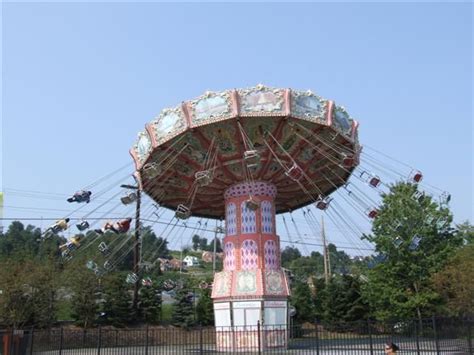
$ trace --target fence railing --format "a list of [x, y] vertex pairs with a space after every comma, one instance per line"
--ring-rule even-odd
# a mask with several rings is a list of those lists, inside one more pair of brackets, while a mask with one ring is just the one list
[[201, 354], [215, 352], [233, 353], [243, 351], [258, 353], [325, 354], [383, 354], [384, 344], [389, 341], [396, 343], [400, 349], [400, 353], [411, 354], [473, 354], [472, 334], [473, 320], [453, 318], [431, 318], [420, 321], [410, 320], [387, 323], [372, 321], [303, 324], [305, 325], [261, 325], [241, 327], [197, 327], [188, 329], [171, 327], [145, 326], [138, 328], [114, 328], [105, 326], [89, 329], [66, 327], [46, 329], [0, 330], [1, 355], [39, 354], [44, 355], [79, 354], [83, 355], [102, 354]]

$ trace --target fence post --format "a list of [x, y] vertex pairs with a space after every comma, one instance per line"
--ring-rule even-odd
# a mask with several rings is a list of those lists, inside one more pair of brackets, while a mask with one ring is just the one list
[[100, 325], [99, 326], [98, 330], [98, 334], [97, 351], [97, 355], [100, 355], [101, 349], [101, 345], [102, 329]]
[[434, 316], [432, 316], [432, 323], [434, 334], [435, 339], [436, 353], [439, 355], [440, 353], [439, 343], [439, 339], [437, 330], [436, 325], [436, 317]]
[[15, 349], [13, 345], [14, 341], [13, 342], [14, 336], [14, 328], [12, 328], [10, 334], [8, 346], [8, 355], [15, 353], [12, 351]]
[[469, 319], [467, 319], [468, 338], [468, 343], [469, 353], [472, 354], [473, 354], [472, 339], [471, 326], [471, 322], [473, 322]]
[[261, 333], [261, 327], [259, 319], [257, 322], [257, 338], [258, 342], [257, 340], [258, 346], [258, 354], [260, 355], [261, 353], [261, 336], [260, 331]]
[[34, 354], [33, 353], [34, 339], [34, 325], [31, 330], [31, 334], [30, 347], [30, 355]]
[[420, 350], [419, 332], [420, 334], [418, 327], [418, 321], [416, 321], [416, 320], [412, 322], [414, 322], [415, 336], [416, 343], [417, 355], [420, 355], [421, 351]]
[[199, 349], [199, 353], [202, 354], [204, 353], [203, 346], [203, 331], [202, 326], [203, 325], [199, 324], [199, 345], [200, 345]]
[[371, 327], [370, 318], [368, 318], [367, 321], [368, 332], [369, 338], [370, 354], [372, 355], [374, 354], [373, 343], [372, 332]]
[[320, 350], [319, 335], [318, 324], [316, 320], [315, 325], [315, 331], [316, 347], [316, 355], [318, 355], [320, 354]]
[[62, 353], [63, 347], [63, 326], [61, 326], [60, 329], [60, 338], [59, 351], [59, 355], [63, 354]]
[[146, 328], [145, 345], [145, 355], [148, 355], [149, 338], [149, 326], [147, 323]]

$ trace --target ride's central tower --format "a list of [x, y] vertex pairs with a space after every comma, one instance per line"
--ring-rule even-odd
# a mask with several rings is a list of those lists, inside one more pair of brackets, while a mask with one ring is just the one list
[[[246, 351], [260, 348], [278, 348], [287, 346], [287, 316], [289, 285], [280, 264], [280, 242], [276, 233], [275, 208], [274, 200], [277, 193], [276, 187], [269, 183], [259, 181], [255, 182], [241, 182], [230, 187], [224, 192], [226, 227], [224, 242], [224, 271], [215, 274], [212, 295], [214, 301], [215, 321], [217, 336], [217, 349], [223, 351]], [[260, 337], [257, 335], [260, 328]]]

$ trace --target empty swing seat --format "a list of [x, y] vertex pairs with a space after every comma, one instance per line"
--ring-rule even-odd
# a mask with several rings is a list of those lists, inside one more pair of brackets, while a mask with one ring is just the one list
[[353, 155], [348, 155], [343, 153], [342, 155], [341, 166], [344, 168], [352, 168], [355, 164], [355, 159]]
[[105, 261], [103, 265], [104, 269], [109, 271], [111, 270], [113, 266], [111, 262], [107, 260], [108, 261]]
[[418, 183], [422, 181], [423, 177], [423, 175], [420, 171], [416, 170], [414, 170], [410, 173], [409, 178], [409, 180], [414, 183]]
[[378, 210], [375, 208], [371, 208], [367, 210], [367, 216], [372, 219], [376, 218], [378, 215]]
[[206, 170], [202, 171], [199, 171], [195, 173], [195, 180], [198, 186], [203, 187], [209, 185], [212, 181], [212, 174], [210, 170]]
[[423, 192], [416, 190], [412, 195], [412, 197], [416, 200], [421, 203], [424, 199], [424, 197], [425, 197]]
[[132, 203], [136, 201], [137, 199], [138, 198], [136, 193], [132, 192], [121, 198], [121, 202], [125, 205], [131, 204]]
[[326, 210], [329, 206], [329, 205], [332, 200], [332, 198], [326, 197], [325, 198], [321, 198], [318, 200], [317, 200], [315, 204], [318, 209], [322, 210]]
[[248, 150], [244, 152], [244, 158], [247, 168], [253, 168], [257, 167], [260, 161], [260, 156], [257, 150]]
[[81, 223], [76, 224], [76, 226], [79, 231], [83, 231], [89, 228], [90, 226], [88, 222], [84, 220], [80, 222]]
[[139, 279], [137, 275], [134, 273], [129, 273], [126, 278], [126, 282], [130, 284], [135, 284], [138, 280]]
[[101, 242], [98, 246], [99, 251], [105, 256], [109, 254], [110, 253], [110, 249], [109, 248], [105, 242]]
[[98, 268], [96, 267], [98, 267], [96, 263], [91, 260], [90, 260], [86, 263], [86, 267], [90, 270], [94, 270]]
[[190, 209], [186, 206], [182, 204], [179, 204], [177, 208], [175, 213], [175, 217], [179, 219], [187, 219], [190, 217], [191, 213]]
[[157, 176], [161, 173], [161, 170], [158, 164], [156, 163], [148, 163], [143, 166], [143, 172], [146, 176], [148, 178], [153, 178]]
[[259, 207], [259, 202], [254, 199], [254, 198], [251, 197], [245, 201], [246, 208], [247, 208], [252, 211], [254, 211], [258, 209]]
[[176, 283], [172, 280], [165, 280], [163, 283], [163, 288], [164, 290], [169, 291], [175, 288], [176, 287]]
[[303, 176], [303, 172], [301, 168], [295, 163], [294, 163], [291, 168], [286, 171], [285, 174], [287, 176], [291, 179], [296, 182], [300, 181]]

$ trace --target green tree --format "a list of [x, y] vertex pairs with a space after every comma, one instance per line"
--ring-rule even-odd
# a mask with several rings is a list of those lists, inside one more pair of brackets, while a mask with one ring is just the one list
[[34, 261], [21, 261], [10, 259], [0, 264], [0, 310], [0, 324], [15, 328], [20, 328], [27, 325], [33, 325], [42, 327], [51, 325], [55, 321], [56, 303], [55, 291], [57, 287], [55, 284], [54, 270], [51, 265]]
[[288, 267], [288, 266], [291, 262], [292, 261], [301, 257], [301, 253], [298, 248], [290, 246], [287, 246], [281, 253], [281, 265], [284, 267]]
[[96, 321], [99, 310], [98, 285], [98, 280], [95, 275], [87, 270], [82, 270], [77, 267], [68, 272], [69, 275], [68, 280], [69, 287], [72, 293], [71, 301], [72, 317], [78, 326], [85, 328], [93, 326]]
[[198, 301], [196, 306], [196, 310], [197, 320], [200, 325], [214, 325], [214, 320], [213, 303], [211, 297], [210, 298], [211, 293], [209, 289], [204, 289], [201, 293]]
[[296, 281], [293, 288], [290, 302], [296, 309], [295, 321], [298, 323], [302, 323], [306, 321], [313, 321], [315, 314], [315, 310], [313, 297], [310, 288], [306, 282]]
[[161, 290], [155, 282], [150, 286], [141, 286], [139, 293], [139, 313], [143, 321], [149, 324], [158, 324], [161, 317], [161, 313], [162, 299]]
[[187, 286], [186, 282], [182, 288], [178, 289], [176, 293], [175, 302], [173, 305], [173, 309], [172, 314], [173, 324], [177, 326], [186, 328], [191, 326], [195, 324], [194, 298], [193, 294]]
[[344, 275], [331, 278], [326, 288], [324, 289], [322, 297], [323, 318], [326, 323], [343, 325], [343, 323], [352, 322], [365, 319], [368, 315], [368, 307], [361, 294], [361, 289], [359, 280], [349, 275]]
[[433, 276], [433, 281], [435, 289], [443, 298], [449, 315], [464, 316], [474, 315], [474, 244], [469, 244], [458, 251], [447, 263], [444, 268]]
[[390, 187], [390, 193], [383, 195], [383, 202], [378, 216], [373, 223], [372, 234], [364, 237], [375, 244], [376, 252], [384, 256], [385, 260], [368, 271], [368, 282], [364, 288], [364, 295], [369, 300], [376, 317], [383, 319], [398, 317], [408, 318], [413, 317], [421, 318], [432, 314], [440, 300], [438, 295], [434, 290], [431, 284], [431, 275], [441, 269], [449, 257], [462, 243], [462, 239], [450, 227], [452, 217], [448, 209], [440, 206], [428, 196], [416, 196], [418, 186], [406, 183], [400, 183]]
[[102, 310], [105, 314], [107, 323], [117, 326], [124, 326], [132, 320], [131, 305], [131, 296], [128, 285], [125, 281], [125, 276], [121, 273], [109, 274], [104, 280], [103, 278], [104, 285], [103, 289], [104, 301]]

